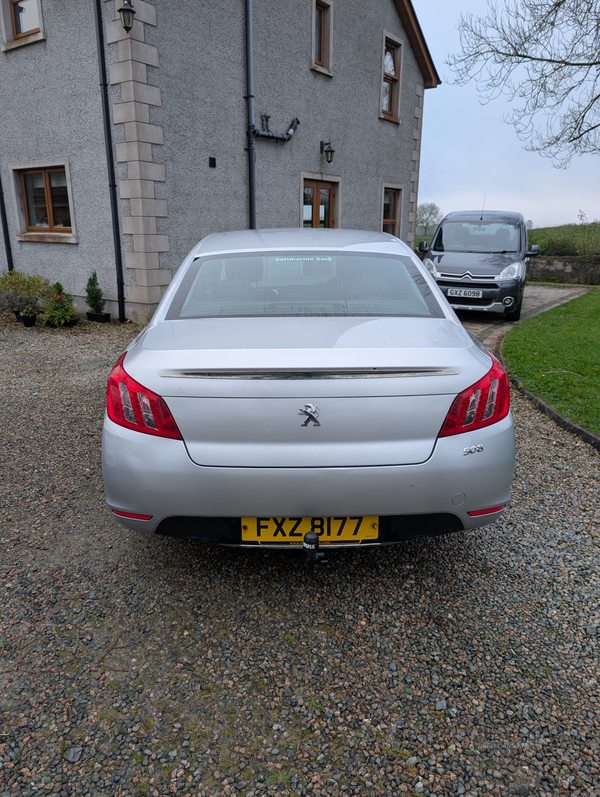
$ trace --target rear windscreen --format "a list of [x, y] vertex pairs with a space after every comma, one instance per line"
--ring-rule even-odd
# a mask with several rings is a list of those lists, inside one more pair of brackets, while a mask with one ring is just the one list
[[443, 317], [443, 311], [411, 257], [372, 254], [269, 252], [198, 259], [191, 264], [167, 312], [167, 320], [212, 317], [279, 316], [392, 316]]
[[497, 221], [493, 222], [485, 221], [448, 221], [443, 223], [434, 240], [432, 246], [433, 251], [483, 253], [515, 253], [520, 251], [521, 247], [519, 225]]

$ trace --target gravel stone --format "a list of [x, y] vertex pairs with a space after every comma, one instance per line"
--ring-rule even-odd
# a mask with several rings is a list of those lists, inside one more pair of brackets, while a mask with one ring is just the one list
[[64, 757], [68, 762], [72, 763], [76, 763], [80, 759], [83, 749], [82, 747], [71, 747], [64, 753]]
[[85, 322], [68, 330], [27, 329], [8, 317], [0, 318], [0, 650], [0, 796], [49, 795], [87, 797], [256, 797], [260, 794], [347, 797], [395, 797], [416, 791], [430, 797], [529, 794], [544, 797], [600, 795], [600, 671], [597, 630], [600, 625], [600, 472], [598, 452], [556, 426], [519, 395], [513, 395], [517, 456], [512, 502], [501, 520], [488, 528], [379, 549], [335, 550], [313, 580], [305, 581], [301, 558], [274, 551], [233, 550], [127, 531], [114, 521], [104, 502], [99, 455], [106, 378], [113, 363], [140, 328]]

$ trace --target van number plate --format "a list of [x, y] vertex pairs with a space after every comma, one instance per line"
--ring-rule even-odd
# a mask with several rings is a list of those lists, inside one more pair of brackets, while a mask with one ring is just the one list
[[483, 298], [483, 292], [482, 290], [463, 288], [449, 288], [447, 292], [448, 297], [478, 298]]

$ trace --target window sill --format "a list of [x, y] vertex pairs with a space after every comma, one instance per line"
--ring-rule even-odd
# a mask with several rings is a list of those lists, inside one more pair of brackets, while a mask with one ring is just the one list
[[38, 41], [41, 41], [46, 39], [45, 35], [41, 32], [37, 32], [25, 37], [5, 42], [0, 45], [0, 51], [4, 52], [28, 45]]
[[393, 117], [389, 115], [386, 115], [380, 112], [379, 114], [379, 118], [383, 120], [391, 122], [399, 125], [401, 120], [397, 117]]
[[70, 233], [42, 232], [28, 232], [26, 233], [21, 233], [16, 235], [16, 239], [21, 242], [61, 243], [76, 244], [79, 242], [77, 236]]
[[311, 66], [311, 70], [315, 71], [328, 76], [329, 77], [333, 77], [333, 73], [332, 70], [320, 65], [312, 63]]

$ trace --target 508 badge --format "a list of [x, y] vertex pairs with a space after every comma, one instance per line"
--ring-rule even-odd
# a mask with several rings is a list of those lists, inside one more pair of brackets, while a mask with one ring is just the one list
[[463, 455], [465, 456], [467, 455], [476, 453], [481, 452], [484, 450], [484, 446], [480, 444], [478, 445], [474, 445], [469, 447], [465, 447], [463, 450]]

